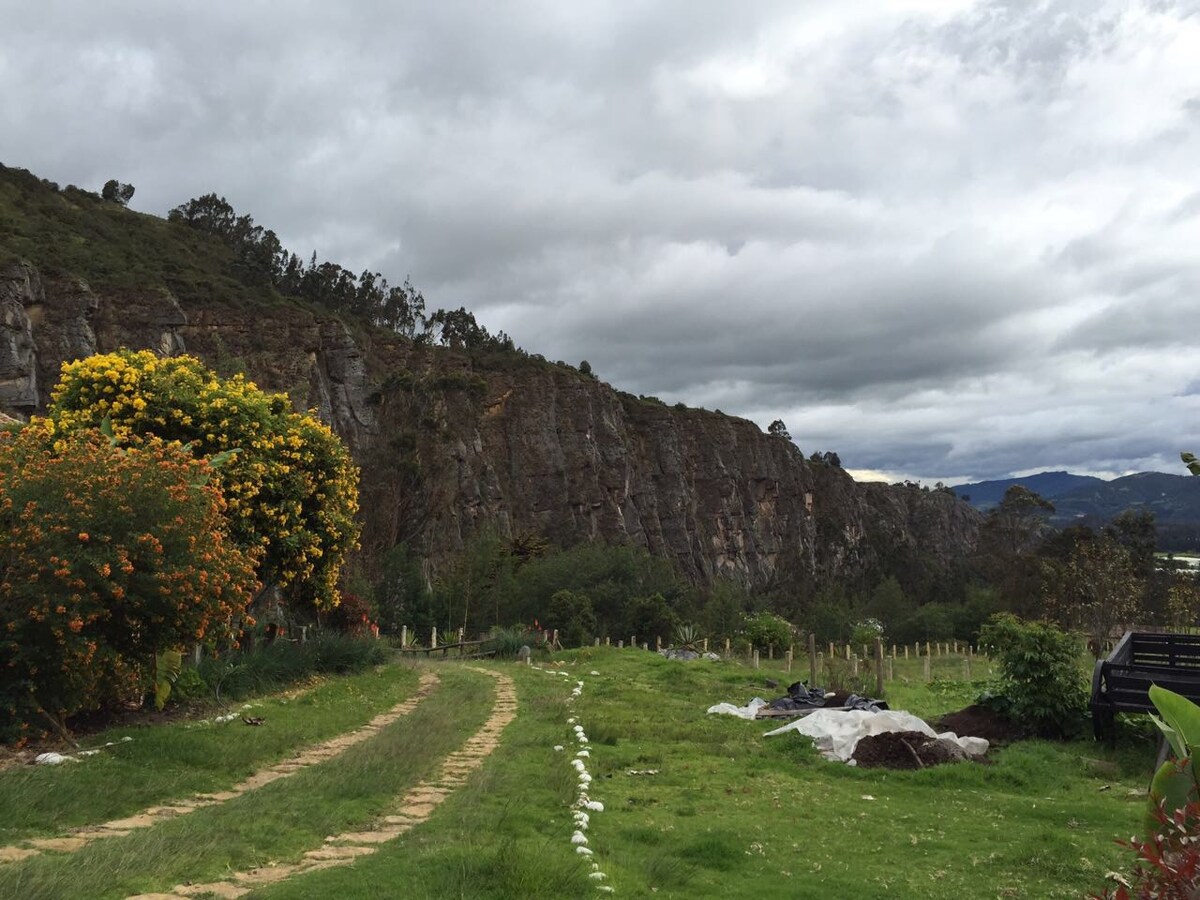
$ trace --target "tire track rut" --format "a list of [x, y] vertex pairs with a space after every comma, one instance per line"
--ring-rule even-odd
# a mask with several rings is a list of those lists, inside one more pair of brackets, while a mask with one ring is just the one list
[[330, 760], [377, 734], [381, 730], [415, 709], [432, 691], [440, 680], [435, 673], [426, 672], [421, 675], [416, 692], [390, 709], [377, 715], [360, 727], [304, 749], [292, 757], [256, 772], [224, 791], [197, 794], [190, 798], [149, 807], [133, 815], [78, 829], [65, 836], [31, 839], [13, 845], [0, 847], [0, 864], [19, 861], [47, 852], [72, 853], [93, 842], [104, 838], [125, 836], [138, 829], [153, 827], [161, 822], [224, 803], [283, 778], [289, 777], [304, 769]]
[[465, 783], [468, 778], [499, 745], [500, 736], [505, 727], [516, 718], [517, 702], [514, 681], [508, 676], [488, 669], [467, 667], [495, 678], [496, 692], [492, 711], [484, 725], [459, 748], [444, 759], [435, 777], [418, 783], [398, 800], [392, 814], [384, 816], [370, 828], [326, 837], [323, 846], [306, 851], [298, 862], [272, 865], [235, 873], [219, 881], [178, 885], [166, 892], [134, 895], [130, 900], [177, 900], [181, 898], [212, 896], [228, 900], [242, 897], [260, 886], [281, 881], [310, 872], [353, 864], [356, 859], [373, 854], [384, 844], [399, 837], [427, 820], [444, 800]]

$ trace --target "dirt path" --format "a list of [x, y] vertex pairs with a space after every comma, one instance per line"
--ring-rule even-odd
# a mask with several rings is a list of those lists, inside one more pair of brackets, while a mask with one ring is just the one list
[[427, 820], [442, 802], [470, 776], [498, 746], [501, 732], [516, 717], [517, 703], [514, 682], [510, 677], [491, 670], [469, 667], [496, 679], [496, 693], [492, 713], [484, 724], [462, 747], [445, 758], [436, 777], [420, 783], [399, 799], [393, 813], [386, 816], [366, 830], [335, 835], [326, 838], [323, 846], [307, 851], [297, 863], [283, 863], [231, 874], [227, 879], [215, 882], [178, 885], [168, 892], [137, 895], [129, 900], [176, 900], [189, 897], [210, 896], [221, 898], [239, 898], [260, 886], [322, 869], [350, 865], [358, 858], [376, 853], [381, 845], [398, 837]]
[[147, 808], [131, 816], [81, 828], [66, 836], [26, 840], [14, 845], [0, 847], [0, 863], [19, 861], [47, 851], [66, 853], [73, 852], [99, 839], [124, 836], [138, 829], [151, 827], [163, 821], [226, 802], [277, 780], [288, 777], [306, 768], [329, 760], [375, 735], [381, 730], [415, 709], [422, 700], [428, 696], [439, 680], [436, 674], [427, 671], [421, 675], [417, 689], [410, 697], [388, 710], [374, 717], [363, 726], [302, 750], [293, 757], [254, 773], [241, 782], [224, 791], [195, 795], [191, 798]]

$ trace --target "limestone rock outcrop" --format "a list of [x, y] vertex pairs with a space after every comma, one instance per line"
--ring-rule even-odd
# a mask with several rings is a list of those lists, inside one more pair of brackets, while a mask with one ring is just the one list
[[405, 539], [435, 561], [452, 554], [484, 528], [506, 537], [534, 532], [564, 546], [588, 539], [633, 544], [673, 560], [680, 572], [698, 583], [722, 576], [763, 587], [784, 573], [799, 577], [874, 570], [912, 552], [947, 561], [970, 551], [978, 529], [979, 514], [947, 494], [856, 483], [841, 469], [806, 460], [793, 442], [736, 417], [631, 396], [569, 367], [513, 356], [475, 358], [453, 350], [417, 346], [402, 338], [284, 303], [250, 307], [181, 301], [164, 289], [96, 293], [76, 278], [49, 278], [24, 262], [0, 271], [0, 409], [25, 416], [44, 406], [63, 361], [123, 346], [169, 354], [190, 351], [224, 374], [243, 370], [264, 388], [287, 392], [298, 408], [313, 408], [343, 436], [363, 467], [364, 547], [381, 549]]

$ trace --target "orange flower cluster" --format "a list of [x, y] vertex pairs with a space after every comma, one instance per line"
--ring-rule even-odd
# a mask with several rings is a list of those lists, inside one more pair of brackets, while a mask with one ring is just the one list
[[341, 440], [313, 415], [294, 412], [286, 395], [265, 393], [239, 375], [223, 380], [192, 356], [160, 358], [149, 352], [124, 350], [65, 364], [49, 410], [56, 438], [76, 428], [94, 428], [107, 418], [118, 441], [131, 446], [152, 436], [187, 446], [197, 457], [238, 450], [213, 476], [225, 495], [230, 534], [241, 546], [260, 552], [260, 579], [327, 610], [338, 604], [337, 582], [344, 555], [357, 544], [358, 472]]
[[238, 548], [227, 536], [224, 498], [210, 481], [211, 467], [182, 449], [153, 438], [121, 449], [93, 429], [62, 435], [50, 421], [36, 419], [20, 431], [0, 433], [0, 645], [0, 738], [11, 738], [15, 722], [31, 720], [41, 710], [58, 717], [98, 705], [162, 648], [231, 635], [257, 589], [255, 555]]

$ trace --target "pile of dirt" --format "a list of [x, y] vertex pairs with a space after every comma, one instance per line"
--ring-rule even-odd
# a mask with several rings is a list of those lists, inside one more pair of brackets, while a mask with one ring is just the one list
[[992, 745], [1003, 745], [1028, 737], [1028, 732], [1017, 723], [982, 705], [974, 704], [959, 711], [948, 714], [933, 726], [940, 732], [951, 731], [958, 735], [984, 738]]
[[862, 738], [857, 744], [852, 758], [857, 766], [863, 768], [919, 769], [951, 762], [958, 762], [968, 758], [962, 750], [950, 742], [937, 739], [915, 731], [887, 732]]

